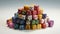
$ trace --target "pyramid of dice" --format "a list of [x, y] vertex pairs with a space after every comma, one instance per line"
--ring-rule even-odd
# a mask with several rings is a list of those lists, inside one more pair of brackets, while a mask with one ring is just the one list
[[11, 18], [9, 19], [7, 19], [7, 26], [10, 28], [21, 30], [30, 30], [43, 29], [50, 27], [53, 27], [54, 21], [49, 19], [50, 18], [46, 15], [48, 14], [44, 14], [42, 9], [38, 7], [40, 6], [37, 5], [32, 6], [34, 7], [30, 6], [25, 6], [21, 8], [19, 8], [17, 12], [13, 14], [15, 15]]

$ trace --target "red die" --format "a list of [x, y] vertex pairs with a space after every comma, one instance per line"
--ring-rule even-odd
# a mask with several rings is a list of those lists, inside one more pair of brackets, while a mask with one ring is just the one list
[[44, 23], [42, 23], [42, 28], [46, 28], [46, 24]]

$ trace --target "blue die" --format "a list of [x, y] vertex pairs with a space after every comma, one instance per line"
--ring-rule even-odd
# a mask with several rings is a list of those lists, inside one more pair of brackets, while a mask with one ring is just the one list
[[18, 24], [14, 24], [14, 29], [19, 29], [19, 25]]
[[20, 21], [20, 19], [18, 18], [12, 17], [12, 20], [14, 24], [17, 23], [21, 22]]
[[48, 14], [42, 14], [42, 19], [45, 19], [47, 15]]
[[26, 24], [25, 23], [25, 20], [22, 19], [21, 18], [19, 23], [22, 25]]
[[15, 13], [14, 16], [16, 18], [18, 18], [18, 13]]
[[25, 28], [25, 26], [24, 25], [20, 25], [19, 28], [19, 30], [24, 30]]

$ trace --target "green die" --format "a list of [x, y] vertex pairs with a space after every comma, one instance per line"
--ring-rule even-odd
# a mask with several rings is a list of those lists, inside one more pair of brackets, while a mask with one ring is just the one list
[[35, 20], [35, 24], [39, 24], [39, 20]]
[[33, 26], [35, 24], [35, 20], [32, 20], [31, 24], [32, 22]]
[[22, 10], [22, 14], [25, 15], [26, 15], [26, 11], [24, 10]]

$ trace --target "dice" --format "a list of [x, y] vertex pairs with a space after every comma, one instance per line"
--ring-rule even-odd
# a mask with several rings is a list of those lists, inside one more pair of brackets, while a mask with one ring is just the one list
[[21, 10], [23, 9], [18, 9], [18, 14], [21, 14]]
[[35, 20], [35, 23], [38, 24], [39, 24], [39, 20]]
[[24, 30], [25, 29], [25, 25], [20, 25], [19, 28], [19, 30]]
[[42, 28], [45, 29], [46, 28], [46, 24], [44, 23], [42, 23]]
[[40, 20], [42, 19], [42, 15], [40, 13], [38, 16], [39, 21]]
[[35, 9], [33, 7], [29, 7], [29, 8], [31, 11]]
[[24, 10], [23, 9], [21, 14], [23, 15], [26, 15], [26, 11]]
[[18, 13], [15, 13], [14, 16], [16, 18], [18, 18]]
[[19, 29], [19, 25], [18, 24], [14, 24], [14, 29]]
[[36, 25], [32, 25], [32, 30], [36, 30], [37, 29]]
[[47, 14], [42, 14], [42, 19], [45, 19], [47, 16]]
[[38, 5], [34, 5], [34, 10], [36, 10], [36, 12], [39, 8], [39, 6]]
[[33, 10], [32, 13], [32, 15], [37, 15], [37, 11], [35, 10]]
[[29, 6], [25, 5], [24, 8], [24, 10], [27, 10], [25, 11], [29, 10]]
[[42, 28], [41, 24], [37, 24], [37, 29], [41, 29]]
[[26, 13], [26, 15], [32, 15], [32, 12], [29, 10], [27, 10]]
[[53, 27], [54, 23], [54, 21], [53, 20], [49, 20], [48, 25], [49, 23], [49, 27]]
[[18, 14], [18, 18], [23, 19], [22, 14]]
[[32, 29], [30, 28], [30, 24], [26, 24], [26, 25], [25, 29], [28, 30]]
[[7, 22], [8, 27], [13, 28], [14, 28], [14, 25], [12, 21], [10, 20], [8, 21]]
[[32, 19], [32, 15], [28, 15], [27, 18], [30, 22]]
[[32, 19], [37, 20], [38, 20], [38, 15], [32, 15]]
[[28, 20], [26, 20], [26, 24], [30, 24], [29, 25], [32, 23]]
[[32, 19], [31, 24], [35, 25], [33, 24], [36, 24], [34, 19], [33, 21]]
[[19, 23], [22, 25], [26, 24], [25, 23], [25, 20], [22, 19], [21, 18]]
[[43, 14], [43, 9], [40, 9], [36, 12], [38, 12], [38, 14]]

